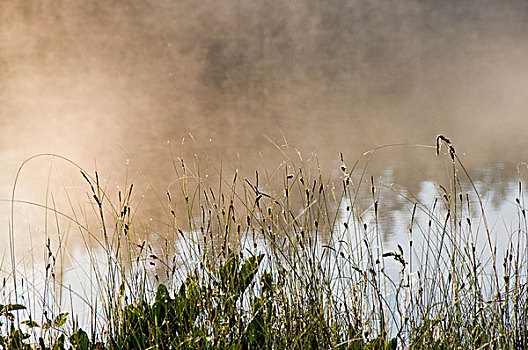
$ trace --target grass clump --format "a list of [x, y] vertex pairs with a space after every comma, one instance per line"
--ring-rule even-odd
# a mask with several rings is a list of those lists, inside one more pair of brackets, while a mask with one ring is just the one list
[[[82, 223], [72, 214], [66, 217], [77, 226], [89, 252], [93, 283], [92, 294], [85, 301], [92, 313], [88, 328], [58, 306], [54, 315], [43, 314], [41, 323], [32, 321], [38, 311], [26, 309], [19, 300], [2, 306], [3, 331], [0, 346], [7, 349], [388, 349], [404, 348], [463, 349], [523, 348], [528, 345], [527, 320], [528, 234], [522, 183], [517, 197], [518, 223], [500, 248], [493, 243], [493, 233], [487, 222], [483, 203], [475, 185], [446, 137], [438, 136], [436, 148], [438, 155], [442, 144], [448, 149], [447, 168], [450, 175], [446, 184], [438, 185], [438, 192], [431, 204], [389, 188], [408, 203], [409, 213], [406, 238], [395, 242], [386, 242], [381, 221], [383, 184], [365, 176], [367, 163], [364, 158], [348, 168], [342, 157], [338, 175], [326, 178], [318, 167], [289, 158], [277, 169], [262, 176], [256, 171], [254, 178], [241, 178], [237, 172], [228, 180], [219, 169], [217, 186], [201, 176], [199, 164], [191, 169], [183, 160], [175, 161], [176, 181], [168, 189], [163, 203], [167, 216], [164, 232], [140, 242], [142, 225], [134, 215], [132, 185], [123, 194], [119, 191], [117, 204], [112, 203], [97, 174], [93, 178], [83, 172], [100, 235], [90, 229], [94, 224]], [[56, 294], [48, 293], [40, 301], [40, 305], [50, 305]], [[93, 249], [88, 242], [96, 236], [99, 248]], [[22, 282], [15, 280], [13, 285], [22, 287]]]

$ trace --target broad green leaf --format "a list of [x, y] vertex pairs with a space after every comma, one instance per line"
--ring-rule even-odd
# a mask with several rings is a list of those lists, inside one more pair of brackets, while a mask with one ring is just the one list
[[171, 300], [170, 295], [167, 288], [164, 284], [160, 284], [158, 287], [155, 300], [158, 302], [165, 303], [169, 302]]
[[55, 342], [53, 346], [52, 350], [64, 350], [65, 337], [63, 333]]
[[70, 340], [72, 344], [76, 350], [88, 350], [89, 348], [89, 339], [85, 331], [81, 329], [79, 329], [79, 330], [71, 335]]
[[220, 278], [222, 282], [222, 288], [227, 292], [234, 293], [237, 289], [237, 283], [236, 278], [238, 270], [239, 262], [239, 258], [237, 254], [231, 253], [229, 257], [225, 263], [220, 269]]
[[246, 260], [241, 269], [239, 274], [240, 276], [240, 293], [243, 293], [247, 288], [251, 282], [258, 271], [261, 262], [264, 256], [263, 254], [251, 257]]

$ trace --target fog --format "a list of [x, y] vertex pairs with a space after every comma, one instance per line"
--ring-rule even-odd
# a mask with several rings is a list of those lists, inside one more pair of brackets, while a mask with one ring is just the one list
[[[149, 184], [163, 192], [174, 177], [167, 140], [171, 145], [174, 156], [192, 160], [193, 154], [226, 164], [227, 169], [274, 169], [284, 156], [269, 139], [280, 145], [287, 144], [308, 156], [316, 153], [321, 166], [330, 173], [338, 167], [340, 151], [351, 162], [373, 147], [392, 143], [433, 144], [438, 133], [449, 136], [472, 175], [491, 178], [500, 193], [515, 177], [518, 162], [527, 161], [528, 98], [528, 1], [457, 1], [453, 0], [345, 1], [299, 0], [291, 1], [196, 1], [184, 0], [34, 1], [4, 0], [0, 4], [0, 198], [8, 198], [16, 171], [23, 159], [39, 153], [56, 152], [92, 171], [96, 169], [119, 185], [128, 169], [130, 178], [139, 179], [141, 194]], [[434, 150], [383, 150], [372, 172], [390, 168], [392, 180], [410, 191], [419, 191], [421, 182], [435, 178]], [[18, 198], [38, 199], [46, 190], [46, 177], [50, 169], [49, 161], [40, 161], [21, 178]], [[83, 186], [82, 179], [74, 170], [72, 186]]]

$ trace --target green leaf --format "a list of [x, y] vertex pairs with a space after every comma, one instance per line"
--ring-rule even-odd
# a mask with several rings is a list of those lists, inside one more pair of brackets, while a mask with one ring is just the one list
[[10, 336], [10, 338], [8, 348], [11, 349], [22, 349], [23, 345], [23, 341], [24, 337], [22, 332], [18, 329], [17, 329], [13, 331], [13, 332]]
[[154, 324], [157, 326], [161, 326], [165, 320], [166, 314], [166, 309], [164, 305], [160, 302], [156, 301], [152, 307], [152, 314], [154, 318]]
[[41, 328], [45, 330], [47, 330], [52, 327], [52, 325], [51, 320], [47, 319], [45, 323], [43, 323]]
[[239, 274], [240, 278], [240, 293], [243, 293], [248, 287], [251, 282], [258, 271], [261, 262], [264, 256], [262, 253], [261, 255], [255, 256], [248, 258], [242, 267]]
[[0, 312], [1, 314], [5, 314], [10, 311], [27, 309], [26, 308], [24, 305], [18, 304], [9, 304], [5, 305], [0, 305]]
[[70, 314], [67, 312], [65, 313], [61, 313], [55, 317], [54, 321], [53, 322], [53, 326], [58, 328], [62, 326], [66, 323], [67, 319], [67, 316]]
[[72, 344], [76, 350], [88, 350], [89, 348], [89, 339], [85, 331], [81, 329], [78, 330], [78, 331], [74, 333], [70, 336], [70, 340]]
[[170, 295], [167, 288], [164, 284], [160, 284], [158, 287], [155, 299], [158, 302], [164, 303], [164, 304], [169, 302], [171, 300]]
[[219, 270], [221, 282], [222, 282], [221, 286], [225, 292], [235, 293], [237, 289], [237, 278], [236, 280], [238, 269], [239, 263], [239, 259], [238, 254], [230, 253], [229, 257], [223, 266]]
[[351, 350], [362, 350], [364, 347], [363, 342], [360, 340], [354, 340], [349, 343], [349, 347], [347, 347]]
[[262, 287], [264, 292], [267, 293], [271, 293], [274, 291], [274, 287], [273, 280], [272, 276], [270, 272], [264, 272], [261, 278]]
[[64, 350], [64, 347], [65, 337], [63, 333], [55, 342], [53, 346], [52, 350]]
[[253, 317], [253, 318], [246, 328], [246, 334], [250, 343], [256, 347], [263, 347], [265, 344], [265, 330], [264, 319], [261, 315], [257, 315]]
[[20, 323], [23, 324], [27, 326], [28, 328], [32, 328], [39, 327], [40, 329], [40, 325], [36, 322], [32, 320], [25, 320]]
[[125, 294], [126, 287], [125, 282], [122, 282], [119, 288], [119, 295], [122, 296]]

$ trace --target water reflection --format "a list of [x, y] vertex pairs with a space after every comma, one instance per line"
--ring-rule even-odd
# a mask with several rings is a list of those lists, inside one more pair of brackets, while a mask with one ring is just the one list
[[[43, 152], [56, 152], [82, 165], [90, 175], [96, 169], [114, 201], [119, 190], [135, 184], [136, 203], [141, 202], [144, 235], [162, 230], [167, 221], [164, 194], [169, 184], [178, 182], [172, 164], [179, 156], [191, 165], [196, 161], [210, 183], [218, 183], [219, 168], [229, 178], [238, 168], [241, 177], [253, 178], [255, 171], [272, 173], [287, 156], [296, 157], [297, 150], [330, 177], [339, 176], [340, 151], [350, 165], [366, 151], [380, 145], [395, 143], [433, 144], [439, 132], [449, 135], [486, 201], [500, 209], [508, 199], [507, 192], [517, 178], [517, 163], [527, 160], [526, 118], [528, 87], [528, 30], [526, 1], [503, 2], [486, 0], [486, 7], [473, 2], [401, 1], [392, 2], [348, 1], [325, 2], [314, 0], [256, 3], [248, 1], [207, 2], [133, 1], [81, 3], [7, 0], [0, 3], [0, 198], [8, 200], [17, 168], [24, 158]], [[448, 186], [449, 162], [436, 158], [430, 148], [409, 147], [380, 150], [359, 168], [365, 169], [363, 207], [369, 208], [368, 180], [371, 175], [390, 189], [391, 183], [408, 196], [421, 196], [430, 181]], [[96, 216], [86, 185], [75, 168], [44, 157], [25, 167], [15, 197], [62, 208], [69, 213], [78, 212], [83, 222]], [[53, 215], [37, 208], [17, 205], [17, 247], [24, 247], [29, 237], [38, 242], [43, 233], [52, 231]], [[408, 201], [382, 194], [386, 237], [398, 236], [400, 217], [408, 214]], [[1, 203], [2, 240], [8, 236], [9, 204]], [[53, 224], [53, 232], [72, 231], [75, 225], [66, 221]], [[81, 244], [80, 235], [70, 234], [69, 241]], [[176, 204], [179, 214], [185, 212], [183, 204]]]

